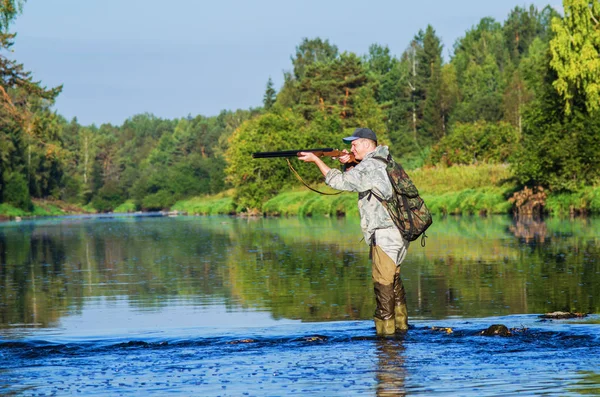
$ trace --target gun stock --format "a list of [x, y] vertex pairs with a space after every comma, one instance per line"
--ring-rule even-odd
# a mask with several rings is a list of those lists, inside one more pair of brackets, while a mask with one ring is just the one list
[[331, 148], [320, 148], [316, 149], [309, 149], [289, 150], [283, 151], [265, 152], [261, 152], [253, 153], [252, 156], [254, 158], [268, 158], [291, 157], [297, 157], [300, 152], [312, 152], [319, 157], [325, 156], [330, 157], [339, 157], [348, 153], [345, 153], [339, 150]]

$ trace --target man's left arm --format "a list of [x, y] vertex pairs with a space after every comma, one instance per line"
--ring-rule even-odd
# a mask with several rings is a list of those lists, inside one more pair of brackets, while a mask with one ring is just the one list
[[301, 152], [297, 159], [307, 162], [314, 162], [325, 177], [329, 171], [331, 168], [324, 163], [323, 160], [311, 152]]

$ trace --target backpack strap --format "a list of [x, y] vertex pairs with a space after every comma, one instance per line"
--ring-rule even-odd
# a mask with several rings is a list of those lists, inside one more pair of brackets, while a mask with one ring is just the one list
[[[388, 155], [388, 159], [386, 159], [382, 157], [376, 156], [371, 157], [384, 163], [386, 166], [387, 167], [391, 155]], [[375, 193], [371, 190], [369, 192], [369, 196], [367, 200], [370, 200], [371, 196], [375, 196], [380, 203], [384, 201], [386, 201], [381, 197], [380, 197]], [[393, 187], [392, 185], [392, 189], [393, 191]], [[387, 175], [387, 170], [386, 173]], [[389, 179], [389, 174], [388, 177]]]
[[[415, 220], [414, 222], [412, 211], [408, 210], [406, 212], [411, 232], [415, 226]], [[398, 194], [399, 197], [404, 208], [409, 209], [410, 207], [407, 196], [403, 194]], [[391, 160], [391, 154], [389, 154], [387, 160], [382, 157], [374, 156], [373, 158], [383, 162], [386, 164], [386, 168]], [[421, 236], [421, 246], [424, 247], [426, 242], [427, 235], [423, 232]], [[375, 192], [370, 191], [370, 195], [373, 195], [381, 202], [385, 201], [374, 193]], [[389, 174], [386, 170], [389, 179], [390, 177], [390, 182], [392, 182]], [[397, 165], [401, 167], [398, 163]], [[392, 187], [393, 189], [393, 182]]]
[[379, 156], [373, 156], [372, 158], [383, 162], [387, 167], [387, 165], [391, 160], [391, 156], [392, 155], [388, 154], [388, 158], [387, 159]]

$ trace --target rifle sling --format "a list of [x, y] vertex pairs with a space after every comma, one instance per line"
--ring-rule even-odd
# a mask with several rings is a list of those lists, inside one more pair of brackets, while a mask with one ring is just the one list
[[337, 195], [342, 193], [342, 191], [339, 191], [335, 193], [330, 193], [322, 192], [311, 187], [305, 182], [293, 167], [290, 161], [286, 157], [286, 160], [290, 169], [301, 183], [306, 187], [312, 191], [318, 193], [322, 195]]

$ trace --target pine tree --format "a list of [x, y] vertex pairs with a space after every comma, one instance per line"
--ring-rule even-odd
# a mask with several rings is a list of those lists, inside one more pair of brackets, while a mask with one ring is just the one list
[[421, 73], [423, 77], [424, 97], [421, 104], [421, 118], [420, 138], [423, 142], [430, 143], [440, 139], [444, 134], [445, 127], [442, 111], [442, 75], [441, 73], [442, 61], [441, 57], [442, 47], [440, 39], [436, 35], [434, 30], [429, 24], [423, 37], [423, 50], [420, 55]]
[[274, 104], [276, 100], [276, 92], [274, 88], [273, 87], [273, 83], [271, 77], [269, 77], [267, 84], [266, 89], [263, 100], [263, 102], [265, 110], [270, 110]]
[[[38, 181], [44, 177], [44, 184], [48, 181], [47, 177], [52, 174], [56, 178], [60, 177], [59, 167], [54, 160], [61, 151], [57, 141], [55, 117], [49, 114], [49, 108], [61, 90], [61, 86], [49, 90], [33, 80], [30, 72], [25, 71], [23, 65], [3, 55], [10, 52], [17, 34], [9, 32], [10, 25], [22, 10], [25, 0], [3, 0], [0, 4], [0, 130], [9, 131], [0, 135], [0, 170], [8, 172], [25, 172], [28, 185], [32, 193], [39, 192], [47, 193], [50, 187], [47, 183], [43, 188]], [[7, 182], [3, 180], [5, 172], [0, 172], [0, 199], [3, 194], [2, 188]]]
[[328, 40], [323, 40], [317, 37], [318, 38], [312, 39], [304, 38], [301, 44], [296, 49], [296, 57], [291, 59], [294, 66], [294, 77], [300, 81], [304, 78], [307, 68], [311, 65], [318, 63], [326, 63], [332, 61], [338, 57], [338, 50], [337, 46], [330, 44]]

